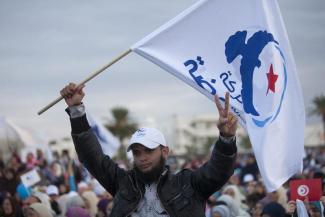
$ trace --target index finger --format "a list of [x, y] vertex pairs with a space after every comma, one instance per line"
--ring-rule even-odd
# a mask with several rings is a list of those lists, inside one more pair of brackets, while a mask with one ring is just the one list
[[227, 116], [229, 112], [229, 92], [226, 92], [225, 99], [225, 111], [224, 111]]
[[223, 110], [223, 107], [221, 103], [218, 95], [217, 94], [213, 97], [215, 98], [215, 103], [217, 107], [219, 114], [222, 114]]
[[79, 92], [82, 91], [82, 90], [85, 86], [85, 84], [82, 84], [78, 86], [77, 87], [75, 91], [75, 92]]

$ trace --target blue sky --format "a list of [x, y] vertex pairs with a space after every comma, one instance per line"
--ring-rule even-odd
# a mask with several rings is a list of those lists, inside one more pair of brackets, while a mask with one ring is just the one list
[[[8, 118], [21, 126], [45, 133], [51, 138], [58, 138], [69, 135], [69, 122], [64, 111], [65, 105], [63, 101], [39, 117], [36, 113], [39, 109], [57, 97], [61, 88], [70, 81], [80, 82], [90, 73], [109, 61], [128, 48], [133, 44], [195, 2], [194, 0], [160, 1], [146, 1], [142, 0], [132, 1], [123, 0], [115, 1], [78, 1], [74, 0], [66, 1], [61, 0], [55, 1], [34, 0], [26, 1], [10, 1], [0, 0], [0, 115]], [[133, 118], [138, 122], [150, 119], [155, 119], [157, 123], [163, 123], [175, 114], [186, 117], [216, 112], [215, 106], [207, 98], [150, 62], [135, 54], [131, 54], [96, 78], [87, 85], [85, 102], [89, 110], [99, 117], [109, 117], [109, 110], [115, 106], [125, 106], [130, 110]], [[286, 0], [279, 3], [289, 36], [296, 63], [305, 101], [306, 109], [310, 108], [312, 98], [321, 93], [325, 94], [325, 74], [324, 70], [325, 50], [325, 0], [306, 1], [302, 0]], [[308, 123], [320, 122], [320, 118], [307, 118]]]

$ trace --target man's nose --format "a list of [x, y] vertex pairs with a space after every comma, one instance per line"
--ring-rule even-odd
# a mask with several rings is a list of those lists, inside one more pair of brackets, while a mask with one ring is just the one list
[[142, 162], [144, 162], [148, 160], [148, 155], [145, 153], [141, 153], [139, 157], [139, 160]]

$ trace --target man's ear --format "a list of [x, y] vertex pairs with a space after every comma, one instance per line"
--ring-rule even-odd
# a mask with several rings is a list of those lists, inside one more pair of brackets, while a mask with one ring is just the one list
[[167, 158], [169, 154], [169, 147], [163, 146], [161, 146], [162, 153], [164, 158], [167, 159]]

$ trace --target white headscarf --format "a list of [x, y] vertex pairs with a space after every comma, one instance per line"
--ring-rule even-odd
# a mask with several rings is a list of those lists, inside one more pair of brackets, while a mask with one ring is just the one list
[[231, 196], [227, 195], [223, 195], [218, 198], [218, 201], [222, 201], [222, 202], [226, 203], [226, 204], [229, 209], [230, 213], [230, 217], [237, 217], [239, 214], [239, 207], [236, 203], [235, 201]]
[[39, 199], [41, 204], [45, 205], [49, 210], [53, 210], [51, 208], [50, 199], [48, 195], [44, 193], [37, 191], [33, 193], [32, 196], [37, 198]]
[[92, 217], [95, 217], [97, 213], [97, 204], [99, 200], [95, 193], [91, 191], [86, 191], [82, 193], [82, 198], [83, 196], [84, 200], [88, 200], [87, 201], [90, 206], [91, 207], [85, 207], [87, 208], [89, 212]]
[[48, 209], [46, 205], [39, 203], [34, 203], [29, 206], [32, 209], [42, 217], [53, 217], [53, 216], [50, 209]]
[[233, 198], [235, 202], [238, 207], [242, 207], [242, 201], [245, 200], [245, 196], [240, 192], [239, 188], [235, 185], [228, 185], [224, 188], [222, 193], [224, 194], [227, 190], [231, 189], [234, 193], [234, 194]]

